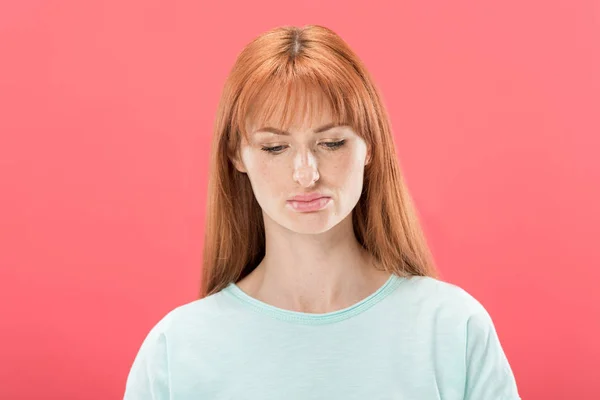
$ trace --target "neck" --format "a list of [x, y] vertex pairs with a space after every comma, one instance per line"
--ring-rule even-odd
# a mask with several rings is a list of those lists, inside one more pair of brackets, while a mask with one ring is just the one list
[[276, 224], [265, 224], [266, 244], [266, 253], [262, 261], [250, 275], [237, 285], [246, 292], [257, 299], [284, 309], [314, 313], [324, 313], [346, 308], [370, 295], [384, 283], [390, 274], [376, 270], [373, 257], [360, 245], [355, 236], [350, 215], [333, 228], [321, 234], [301, 234], [290, 231]]

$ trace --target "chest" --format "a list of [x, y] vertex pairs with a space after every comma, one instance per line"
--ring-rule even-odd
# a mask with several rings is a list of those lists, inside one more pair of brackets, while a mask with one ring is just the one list
[[206, 346], [192, 346], [187, 348], [187, 353], [176, 355], [170, 361], [170, 368], [173, 400], [205, 399], [281, 399], [292, 400], [299, 399], [390, 400], [394, 399], [445, 400], [461, 400], [465, 383], [464, 354], [458, 342], [434, 340], [421, 332], [418, 336], [409, 331], [388, 331], [361, 332], [341, 334], [322, 332], [320, 336], [299, 333], [294, 336], [282, 335], [277, 332], [265, 332], [261, 335], [231, 338]]

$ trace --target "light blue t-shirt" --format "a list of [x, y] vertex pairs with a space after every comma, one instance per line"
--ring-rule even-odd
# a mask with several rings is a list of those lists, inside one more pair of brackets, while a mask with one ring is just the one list
[[124, 400], [223, 400], [227, 399], [262, 400], [306, 400], [310, 399], [377, 400], [392, 399], [415, 400], [520, 400], [514, 377], [489, 314], [477, 300], [458, 286], [428, 277], [403, 278], [393, 275], [375, 293], [348, 308], [324, 314], [312, 314], [281, 309], [260, 301], [248, 295], [233, 283], [216, 294], [179, 306], [167, 314], [151, 329], [140, 348], [127, 377]]

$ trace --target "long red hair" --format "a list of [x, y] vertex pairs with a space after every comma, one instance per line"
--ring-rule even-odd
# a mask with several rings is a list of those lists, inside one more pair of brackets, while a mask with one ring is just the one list
[[301, 28], [290, 26], [279, 27], [262, 34], [247, 45], [239, 55], [226, 81], [216, 115], [211, 153], [200, 298], [216, 293], [232, 282], [236, 282], [250, 273], [260, 262], [265, 254], [265, 236], [262, 212], [255, 198], [247, 175], [236, 170], [231, 160], [237, 156], [242, 135], [247, 135], [247, 121], [250, 116], [261, 123], [272, 116], [273, 111], [284, 105], [279, 127], [286, 130], [292, 116], [300, 112], [308, 115], [319, 108], [314, 101], [306, 101], [305, 95], [318, 91], [331, 107], [334, 123], [350, 125], [366, 142], [371, 152], [371, 162], [365, 166], [363, 192], [352, 214], [355, 235], [360, 244], [373, 255], [380, 268], [400, 276], [429, 276], [437, 278], [438, 274], [421, 228], [416, 211], [400, 170], [388, 116], [379, 93], [364, 65], [345, 42], [334, 32], [322, 26], [309, 25]]

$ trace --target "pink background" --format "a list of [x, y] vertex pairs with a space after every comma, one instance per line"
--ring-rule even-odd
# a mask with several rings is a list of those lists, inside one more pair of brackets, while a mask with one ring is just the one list
[[223, 82], [239, 50], [257, 34], [279, 25], [323, 24], [340, 34], [365, 62], [380, 88], [392, 119], [400, 160], [444, 279], [464, 288], [481, 301], [491, 314], [516, 377], [523, 399], [599, 399], [600, 259], [598, 240], [600, 233], [600, 2], [575, 0], [530, 1], [377, 1], [344, 3], [261, 1], [31, 1], [4, 1], [0, 6], [0, 393], [1, 399], [121, 399], [128, 370], [147, 331], [170, 309], [196, 298], [199, 286], [209, 148], [213, 119]]

